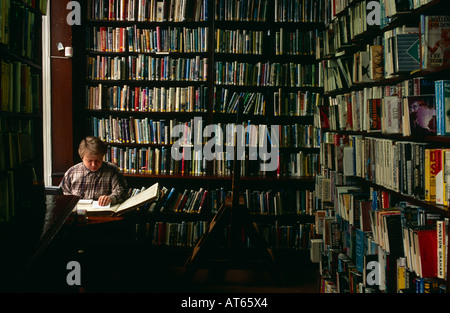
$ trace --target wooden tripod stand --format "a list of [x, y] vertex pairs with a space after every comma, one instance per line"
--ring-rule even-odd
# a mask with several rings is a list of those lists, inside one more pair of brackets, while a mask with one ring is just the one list
[[[268, 247], [264, 239], [252, 222], [250, 213], [239, 193], [240, 169], [240, 161], [237, 156], [237, 145], [234, 146], [234, 166], [232, 181], [232, 193], [231, 197], [228, 196], [212, 220], [208, 229], [200, 239], [186, 263], [184, 277], [190, 281], [207, 257], [212, 257], [217, 251], [217, 239], [224, 235], [226, 229], [230, 230], [229, 245], [225, 250], [227, 262], [230, 267], [238, 267], [242, 262], [242, 257], [249, 248], [243, 247], [242, 240], [243, 235], [248, 236], [250, 242], [254, 248], [251, 249], [253, 256], [267, 267], [272, 279], [278, 285], [281, 281], [275, 262], [272, 251]], [[239, 121], [239, 112], [237, 115], [237, 121]]]

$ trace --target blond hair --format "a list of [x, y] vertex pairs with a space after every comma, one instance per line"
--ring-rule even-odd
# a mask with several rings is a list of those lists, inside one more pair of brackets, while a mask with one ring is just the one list
[[105, 143], [100, 139], [96, 137], [92, 136], [88, 136], [80, 142], [80, 143], [78, 151], [80, 157], [82, 160], [87, 151], [94, 155], [99, 155], [103, 156], [105, 155], [107, 151], [107, 147]]

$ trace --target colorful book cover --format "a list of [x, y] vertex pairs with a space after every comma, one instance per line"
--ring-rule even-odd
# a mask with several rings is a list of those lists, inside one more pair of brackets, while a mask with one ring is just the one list
[[425, 201], [435, 202], [436, 198], [436, 161], [436, 149], [425, 149], [425, 165], [424, 163], [425, 169]]
[[423, 69], [439, 67], [450, 62], [450, 16], [439, 15], [437, 16], [426, 16], [422, 17], [421, 29], [423, 41], [423, 54], [422, 67]]
[[370, 125], [369, 131], [380, 131], [381, 129], [381, 99], [377, 98], [375, 98], [369, 100], [370, 108], [370, 122], [369, 127]]
[[434, 164], [434, 169], [432, 166], [431, 170], [435, 172], [436, 194], [436, 204], [444, 204], [444, 199], [445, 195], [444, 192], [445, 188], [444, 177], [444, 171], [443, 162], [445, 158], [444, 153], [445, 149], [438, 149], [434, 150], [436, 151], [435, 155], [436, 161]]
[[394, 62], [395, 66], [394, 73], [409, 72], [414, 71], [420, 69], [420, 42], [418, 34], [409, 33], [407, 34], [398, 34], [394, 37], [395, 51], [395, 57]]
[[410, 124], [410, 131], [412, 136], [417, 135], [421, 135], [436, 134], [437, 130], [436, 112], [435, 97], [434, 95], [425, 95], [421, 96], [408, 96], [408, 104]]
[[401, 101], [399, 101], [399, 96], [386, 96], [383, 98], [384, 102], [383, 109], [384, 131], [389, 134], [394, 134], [401, 133], [402, 129], [401, 127], [402, 123], [401, 105]]
[[450, 135], [450, 80], [439, 80], [435, 82], [435, 97], [437, 114], [438, 130], [438, 135]]
[[383, 58], [383, 46], [381, 45], [372, 45], [374, 46], [370, 46], [370, 61], [371, 59], [370, 71], [371, 79], [376, 80], [383, 78], [384, 67]]

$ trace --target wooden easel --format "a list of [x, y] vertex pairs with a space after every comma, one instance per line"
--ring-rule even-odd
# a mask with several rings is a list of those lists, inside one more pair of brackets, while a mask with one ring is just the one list
[[[268, 247], [266, 242], [255, 226], [252, 222], [250, 213], [239, 193], [240, 167], [241, 162], [237, 157], [237, 145], [235, 145], [232, 184], [232, 195], [227, 197], [212, 220], [208, 229], [200, 239], [185, 264], [184, 278], [191, 280], [197, 271], [202, 265], [202, 261], [212, 256], [217, 250], [217, 243], [216, 238], [224, 235], [225, 229], [229, 228], [230, 233], [229, 242], [229, 247], [226, 248], [227, 262], [229, 267], [239, 267], [242, 263], [242, 257], [246, 248], [242, 246], [242, 234], [248, 236], [254, 248], [251, 248], [258, 260], [266, 266], [270, 274], [273, 281], [278, 285], [281, 281], [280, 276], [276, 266], [272, 251]], [[239, 111], [236, 118], [238, 126], [239, 118]], [[221, 262], [224, 261], [222, 256]]]

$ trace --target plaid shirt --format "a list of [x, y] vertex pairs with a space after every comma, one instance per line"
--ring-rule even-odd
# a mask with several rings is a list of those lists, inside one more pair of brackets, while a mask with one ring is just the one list
[[95, 172], [91, 171], [81, 162], [71, 167], [65, 174], [60, 184], [61, 189], [65, 195], [75, 195], [83, 199], [90, 199], [97, 200], [100, 196], [105, 195], [110, 197], [112, 205], [124, 201], [127, 195], [127, 184], [123, 175], [115, 165], [109, 162], [104, 161], [100, 169]]

